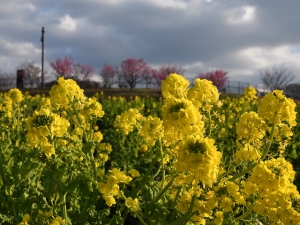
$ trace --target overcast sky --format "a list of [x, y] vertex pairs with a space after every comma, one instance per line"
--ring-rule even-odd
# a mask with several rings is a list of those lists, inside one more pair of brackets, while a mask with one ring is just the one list
[[76, 63], [91, 64], [98, 74], [105, 62], [116, 67], [124, 60], [129, 58], [144, 59], [152, 68], [158, 68], [163, 65], [172, 64], [180, 65], [186, 70], [184, 75], [189, 78], [195, 77], [198, 73], [221, 69], [227, 71], [231, 81], [238, 81], [254, 83], [262, 83], [259, 75], [261, 70], [267, 67], [276, 67], [283, 64], [296, 76], [294, 82], [300, 82], [300, 0], [163, 0], [27, 0], [1, 0], [0, 5], [0, 71], [15, 74], [16, 68], [20, 63], [27, 60], [41, 64], [41, 29], [45, 26], [45, 66], [50, 73], [50, 62], [71, 55]]

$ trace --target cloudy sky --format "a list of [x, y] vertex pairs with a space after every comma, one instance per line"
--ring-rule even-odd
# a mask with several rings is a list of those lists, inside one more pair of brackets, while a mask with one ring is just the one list
[[255, 83], [262, 83], [260, 77], [260, 71], [267, 67], [276, 67], [283, 64], [296, 76], [294, 82], [300, 82], [300, 1], [295, 0], [165, 0], [0, 0], [0, 71], [7, 73], [15, 73], [17, 66], [22, 62], [28, 60], [41, 64], [41, 29], [45, 26], [45, 66], [50, 73], [50, 62], [66, 56], [72, 56], [75, 62], [92, 65], [98, 74], [105, 62], [116, 67], [124, 60], [130, 58], [143, 59], [154, 68], [169, 64], [176, 64], [183, 67], [186, 77], [193, 78], [199, 73], [219, 69], [226, 70], [231, 81], [237, 81]]

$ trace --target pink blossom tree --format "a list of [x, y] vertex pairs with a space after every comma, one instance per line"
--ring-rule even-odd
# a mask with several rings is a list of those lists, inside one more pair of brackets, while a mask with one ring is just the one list
[[50, 63], [51, 66], [54, 70], [54, 75], [58, 78], [62, 76], [66, 77], [70, 77], [71, 76], [73, 72], [72, 68], [73, 62], [73, 58], [71, 56], [67, 57], [67, 55], [64, 59], [58, 58], [57, 57], [56, 61]]
[[206, 79], [212, 81], [214, 85], [219, 89], [217, 90], [222, 90], [224, 88], [226, 81], [230, 78], [226, 76], [228, 72], [221, 70], [216, 70], [211, 72], [205, 73], [200, 73], [199, 72], [198, 77], [202, 79]]
[[94, 72], [93, 66], [92, 66], [88, 64], [83, 64], [77, 63], [75, 64], [73, 59], [71, 56], [67, 57], [67, 55], [64, 59], [58, 58], [57, 57], [56, 61], [50, 63], [50, 64], [54, 71], [54, 75], [55, 75], [57, 79], [58, 77], [63, 76], [66, 78], [70, 78], [71, 77], [76, 80], [79, 81], [89, 81], [89, 79]]
[[166, 79], [167, 76], [172, 73], [176, 73], [182, 75], [183, 75], [184, 71], [181, 67], [175, 64], [170, 64], [172, 65], [162, 66], [157, 70], [153, 69], [151, 71], [152, 75], [154, 78], [158, 87], [160, 88], [161, 86], [161, 81]]
[[73, 64], [72, 68], [73, 70], [73, 75], [74, 79], [81, 81], [89, 81], [89, 79], [94, 72], [93, 66], [87, 64], [83, 64], [77, 63], [78, 64]]
[[144, 78], [145, 74], [149, 72], [149, 70], [146, 62], [143, 61], [143, 59], [138, 59], [129, 58], [129, 59], [122, 61], [119, 73], [120, 77], [121, 78], [129, 85], [130, 89], [130, 91], [135, 87], [137, 83], [141, 82]]
[[117, 83], [116, 74], [117, 74], [117, 70], [116, 66], [114, 69], [112, 66], [108, 64], [104, 64], [103, 68], [102, 69], [99, 74], [102, 78], [104, 87], [108, 87], [110, 89], [113, 85]]

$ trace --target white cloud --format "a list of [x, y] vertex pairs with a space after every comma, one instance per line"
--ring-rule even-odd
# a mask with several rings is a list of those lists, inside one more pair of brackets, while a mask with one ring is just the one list
[[60, 20], [60, 24], [57, 26], [61, 29], [67, 31], [72, 31], [76, 30], [77, 22], [74, 18], [70, 17], [67, 13], [67, 15], [61, 18]]
[[2, 39], [0, 39], [0, 44], [5, 51], [9, 53], [14, 53], [15, 56], [20, 57], [26, 57], [29, 55], [33, 56], [37, 55], [40, 51], [41, 50], [37, 48], [32, 44], [34, 43], [26, 42], [13, 42]]
[[262, 67], [275, 66], [284, 63], [288, 62], [292, 62], [295, 63], [300, 61], [300, 55], [292, 52], [293, 48], [293, 46], [289, 45], [280, 45], [282, 46], [270, 47], [252, 47], [245, 49], [241, 50], [238, 55], [239, 57], [243, 58], [248, 59], [251, 64], [256, 65], [256, 67]]
[[32, 43], [28, 42], [13, 42], [2, 39], [0, 39], [0, 52], [4, 52], [0, 55], [0, 66], [1, 64], [0, 70], [4, 72], [10, 72], [14, 73], [17, 66], [22, 62], [28, 60], [28, 61], [32, 61], [37, 60], [35, 61], [39, 62], [41, 54], [41, 50], [40, 49], [35, 47]]
[[22, 7], [29, 9], [31, 11], [35, 11], [36, 10], [36, 6], [30, 3], [26, 3], [22, 5], [24, 6]]
[[162, 8], [172, 8], [185, 9], [187, 8], [187, 4], [186, 1], [178, 0], [152, 0], [150, 1], [144, 0], [150, 4], [153, 4]]
[[[125, 2], [125, 0], [101, 0], [103, 1], [100, 0], [101, 3], [102, 2], [109, 5], [117, 5]], [[96, 0], [95, 2], [100, 1], [98, 0]]]
[[242, 6], [244, 7], [235, 8], [227, 12], [227, 23], [232, 25], [237, 24], [241, 24], [253, 21], [255, 18], [256, 11], [255, 7], [251, 6]]

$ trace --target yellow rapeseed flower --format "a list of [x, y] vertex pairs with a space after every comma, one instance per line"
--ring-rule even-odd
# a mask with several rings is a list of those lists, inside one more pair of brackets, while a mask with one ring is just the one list
[[62, 108], [68, 108], [70, 107], [69, 103], [74, 101], [75, 100], [79, 101], [84, 102], [86, 98], [83, 93], [83, 91], [77, 84], [74, 80], [70, 79], [65, 80], [64, 77], [60, 77], [57, 81], [58, 84], [53, 85], [49, 93], [51, 100], [53, 103], [55, 107]]
[[165, 99], [171, 98], [182, 99], [180, 98], [185, 98], [187, 94], [189, 83], [189, 81], [181, 75], [175, 73], [171, 73], [166, 79], [167, 80], [162, 80], [162, 85], [161, 90], [162, 88], [162, 94]]
[[140, 175], [139, 171], [135, 169], [132, 169], [128, 171], [129, 175], [130, 173], [133, 178], [137, 177], [141, 176]]
[[61, 219], [63, 218], [59, 216], [57, 217], [53, 220], [51, 221], [50, 225], [61, 225], [65, 224], [65, 220], [63, 219]]
[[126, 206], [134, 212], [138, 211], [139, 209], [138, 203], [138, 199], [137, 198], [133, 199], [130, 197], [128, 198], [126, 198], [125, 203]]
[[269, 93], [265, 96], [262, 99], [258, 107], [258, 115], [262, 118], [267, 121], [268, 124], [280, 124], [285, 122], [291, 127], [295, 126], [296, 124], [296, 114], [295, 109], [296, 105], [294, 101], [292, 99], [288, 98], [285, 97], [282, 90], [276, 90], [274, 91]]
[[258, 98], [256, 89], [255, 89], [251, 86], [250, 86], [244, 89], [244, 98], [248, 100], [248, 99], [251, 100], [256, 99]]
[[188, 93], [187, 98], [193, 102], [193, 103], [197, 108], [207, 112], [211, 110], [214, 105], [218, 105], [219, 99], [219, 93], [217, 87], [213, 85], [212, 81], [211, 81], [204, 79], [197, 78], [195, 81], [195, 85], [191, 88], [188, 91]]
[[10, 89], [8, 93], [9, 98], [11, 99], [14, 104], [16, 104], [22, 102], [23, 98], [23, 94], [22, 93], [19, 89], [15, 88], [11, 89]]

